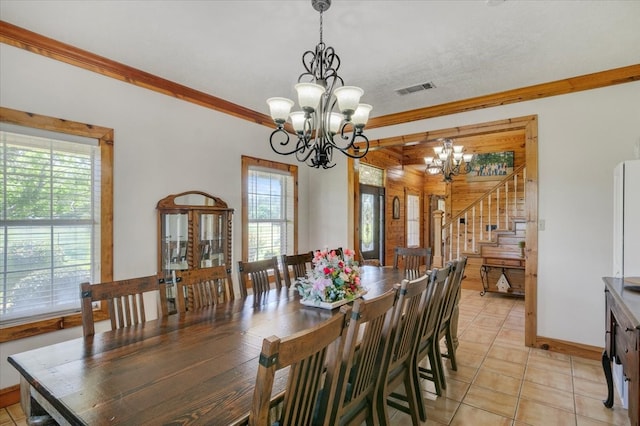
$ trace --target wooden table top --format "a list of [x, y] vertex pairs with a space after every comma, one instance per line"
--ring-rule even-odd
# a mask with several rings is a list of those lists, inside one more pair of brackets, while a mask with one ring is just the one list
[[[165, 424], [169, 423], [192, 424], [227, 424], [247, 414], [250, 409], [262, 340], [271, 335], [283, 337], [310, 327], [326, 319], [338, 310], [330, 311], [300, 304], [298, 295], [284, 289], [280, 292], [271, 290], [259, 301], [250, 296], [208, 309], [173, 315], [132, 327], [72, 340], [10, 356], [9, 361], [32, 387], [72, 424]], [[363, 285], [369, 289], [364, 299], [377, 296], [402, 280], [401, 272], [393, 269], [363, 266], [361, 277]], [[276, 387], [284, 388], [284, 375], [277, 378]]]

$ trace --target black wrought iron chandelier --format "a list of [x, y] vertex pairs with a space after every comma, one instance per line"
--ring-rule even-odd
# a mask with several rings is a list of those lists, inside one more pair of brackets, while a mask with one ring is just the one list
[[[356, 159], [364, 157], [369, 150], [369, 139], [362, 133], [373, 106], [359, 103], [364, 90], [354, 86], [345, 86], [343, 80], [338, 74], [340, 59], [332, 47], [326, 46], [323, 41], [323, 12], [329, 9], [332, 0], [311, 0], [313, 8], [320, 13], [320, 40], [314, 51], [307, 51], [301, 56], [305, 72], [300, 75], [295, 86], [302, 111], [290, 112], [295, 102], [286, 98], [274, 97], [267, 100], [271, 115], [277, 127], [270, 136], [271, 147], [277, 153], [283, 155], [295, 154], [298, 161], [307, 163], [311, 167], [328, 169], [335, 166], [332, 157], [334, 149], [349, 157]], [[285, 125], [289, 117], [297, 138], [296, 143], [291, 139]]]
[[470, 170], [470, 162], [473, 158], [473, 154], [465, 154], [463, 145], [454, 145], [453, 140], [446, 138], [437, 140], [443, 144], [434, 148], [435, 157], [424, 157], [426, 165], [425, 173], [433, 175], [442, 173], [444, 177], [444, 182], [451, 182], [454, 176], [461, 174], [467, 174]]

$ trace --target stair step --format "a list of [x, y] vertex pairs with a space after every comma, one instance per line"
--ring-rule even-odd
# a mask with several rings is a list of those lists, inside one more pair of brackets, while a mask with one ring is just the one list
[[517, 258], [521, 258], [521, 250], [517, 247], [513, 248], [505, 247], [499, 247], [483, 246], [481, 252], [482, 256], [487, 257], [502, 257]]

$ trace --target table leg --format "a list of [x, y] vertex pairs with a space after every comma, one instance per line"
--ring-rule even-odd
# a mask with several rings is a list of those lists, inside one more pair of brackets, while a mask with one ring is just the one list
[[612, 373], [611, 360], [608, 355], [605, 349], [602, 354], [602, 364], [606, 380], [608, 391], [607, 395], [607, 399], [603, 401], [604, 406], [610, 409], [613, 405], [613, 394], [614, 394]]

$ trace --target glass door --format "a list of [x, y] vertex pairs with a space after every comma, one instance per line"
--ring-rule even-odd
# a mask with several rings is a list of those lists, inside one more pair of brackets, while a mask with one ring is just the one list
[[364, 184], [360, 184], [360, 251], [363, 258], [367, 260], [373, 259], [379, 260], [381, 264], [384, 264], [384, 225], [384, 188]]

